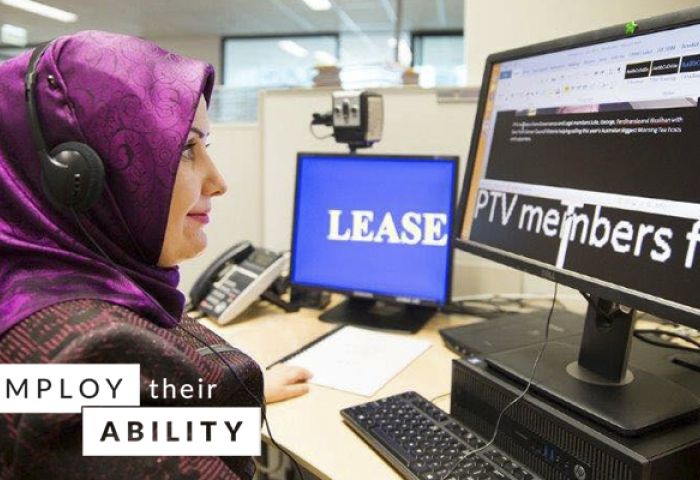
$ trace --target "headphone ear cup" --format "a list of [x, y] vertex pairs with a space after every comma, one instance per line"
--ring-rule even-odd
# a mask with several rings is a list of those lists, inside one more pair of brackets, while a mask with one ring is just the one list
[[104, 185], [104, 166], [100, 157], [89, 145], [78, 142], [66, 142], [55, 147], [51, 152], [48, 164], [42, 168], [42, 183], [45, 193], [51, 202], [60, 208], [73, 208], [79, 211], [84, 211], [94, 206], [101, 195]]

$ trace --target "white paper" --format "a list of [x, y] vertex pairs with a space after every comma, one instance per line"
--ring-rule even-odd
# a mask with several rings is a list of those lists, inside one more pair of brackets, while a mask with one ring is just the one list
[[288, 361], [287, 364], [304, 367], [313, 373], [310, 383], [321, 385], [366, 396], [373, 396], [377, 391], [431, 346], [430, 342], [388, 333], [379, 332], [350, 326], [346, 326]]

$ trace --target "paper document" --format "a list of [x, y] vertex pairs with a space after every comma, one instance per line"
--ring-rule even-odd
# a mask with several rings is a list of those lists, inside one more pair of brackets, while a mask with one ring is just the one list
[[314, 374], [309, 382], [366, 396], [372, 396], [384, 385], [430, 347], [430, 342], [411, 338], [395, 334], [379, 332], [350, 326], [346, 326], [286, 362], [287, 364], [304, 367]]

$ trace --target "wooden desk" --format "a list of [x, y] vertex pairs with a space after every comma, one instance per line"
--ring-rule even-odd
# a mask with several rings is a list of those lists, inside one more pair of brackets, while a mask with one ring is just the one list
[[[437, 331], [442, 328], [473, 323], [480, 319], [465, 316], [438, 314], [420, 331], [411, 337], [429, 340], [432, 346], [378, 392], [375, 397], [370, 398], [311, 384], [309, 393], [294, 399], [270, 405], [266, 413], [275, 440], [293, 455], [303, 467], [323, 479], [343, 480], [370, 479], [401, 479], [394, 470], [342, 421], [339, 411], [344, 408], [409, 390], [414, 390], [428, 399], [447, 394], [451, 387], [451, 360], [458, 357], [445, 347]], [[231, 325], [222, 327], [206, 320], [201, 321], [232, 344], [251, 355], [263, 367], [300, 347], [336, 326], [318, 320], [319, 311], [307, 310], [292, 314], [284, 314], [276, 307], [260, 304], [253, 307]], [[445, 410], [449, 410], [449, 396], [444, 396], [435, 403]]]

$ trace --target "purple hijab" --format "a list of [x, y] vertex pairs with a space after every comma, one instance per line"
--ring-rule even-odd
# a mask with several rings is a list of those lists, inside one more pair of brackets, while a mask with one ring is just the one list
[[[30, 132], [24, 96], [24, 79], [31, 52], [0, 64], [0, 334], [41, 309], [60, 302], [84, 298], [98, 299], [123, 306], [164, 327], [173, 327], [183, 313], [184, 296], [178, 291], [179, 269], [156, 266], [162, 247], [174, 182], [181, 155], [201, 94], [209, 102], [215, 76], [211, 65], [169, 53], [142, 39], [115, 34], [90, 31], [54, 39], [38, 63], [37, 100], [40, 121], [49, 149], [67, 140], [88, 143], [102, 158], [105, 168], [105, 188], [96, 206], [80, 216], [83, 224], [106, 254], [120, 266], [118, 270], [102, 257], [82, 234], [71, 213], [58, 212], [44, 196], [40, 186], [40, 163]], [[54, 74], [57, 86], [48, 85], [47, 75]]]

